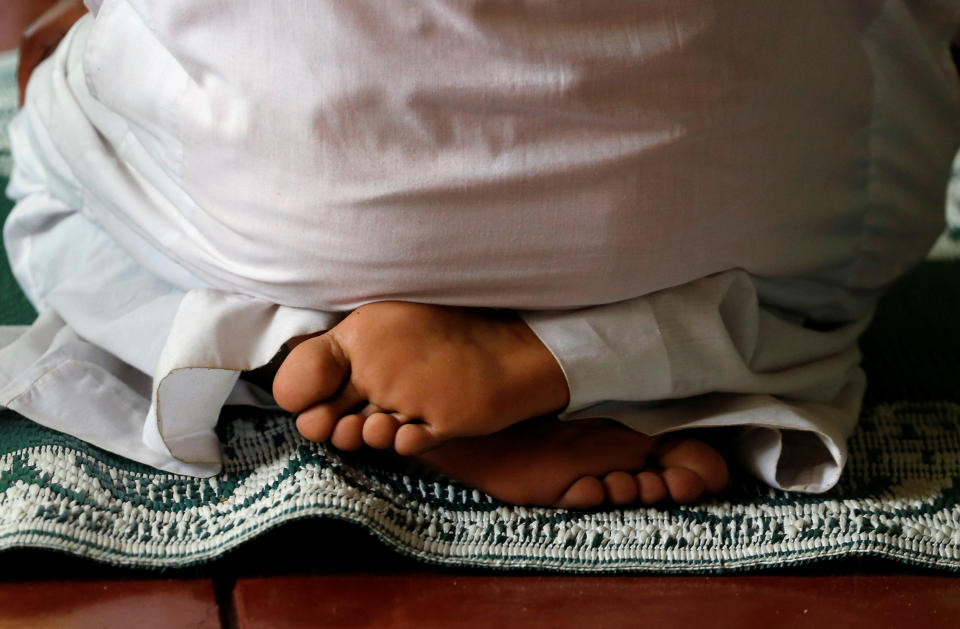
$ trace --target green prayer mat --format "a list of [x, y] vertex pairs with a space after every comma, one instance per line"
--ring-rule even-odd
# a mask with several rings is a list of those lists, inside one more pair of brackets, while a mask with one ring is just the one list
[[[402, 553], [439, 564], [588, 572], [636, 571], [711, 572], [789, 565], [852, 555], [872, 555], [920, 565], [954, 570], [960, 567], [960, 425], [960, 338], [955, 329], [960, 317], [960, 260], [929, 261], [892, 288], [862, 343], [870, 385], [861, 422], [850, 444], [851, 460], [838, 487], [823, 495], [803, 495], [775, 491], [736, 471], [723, 498], [695, 506], [604, 510], [583, 512], [509, 506], [455, 482], [398, 469], [384, 457], [342, 453], [301, 439], [288, 415], [245, 409], [227, 409], [218, 430], [223, 444], [224, 472], [212, 479], [195, 479], [156, 471], [42, 427], [9, 411], [0, 412], [0, 549], [49, 548], [113, 564], [137, 567], [181, 567], [207, 562], [283, 523], [306, 517], [333, 517], [363, 526]], [[0, 324], [29, 323], [34, 314], [15, 286], [4, 258], [0, 265]], [[4, 114], [2, 95], [11, 85], [0, 60], [0, 116]], [[0, 140], [0, 168], [10, 153]], [[11, 206], [4, 198], [0, 214], [3, 219]]]

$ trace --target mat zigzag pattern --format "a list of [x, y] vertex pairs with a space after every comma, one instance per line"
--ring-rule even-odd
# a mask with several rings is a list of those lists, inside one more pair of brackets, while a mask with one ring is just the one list
[[29, 547], [53, 548], [105, 562], [141, 567], [178, 567], [205, 562], [286, 521], [311, 516], [333, 517], [363, 525], [401, 552], [435, 563], [508, 568], [532, 567], [564, 571], [639, 571], [698, 572], [793, 564], [832, 556], [870, 554], [945, 569], [960, 569], [960, 440], [958, 404], [879, 405], [863, 422], [852, 443], [852, 462], [840, 486], [825, 496], [795, 496], [769, 490], [745, 478], [737, 479], [727, 501], [666, 510], [640, 509], [585, 513], [505, 506], [480, 493], [439, 478], [428, 480], [309, 443], [298, 436], [289, 417], [262, 414], [254, 418], [229, 418], [222, 427], [227, 470], [215, 479], [194, 479], [167, 474], [134, 464], [62, 435], [55, 434], [9, 412], [0, 417], [7, 435], [17, 435], [0, 454], [0, 548]]

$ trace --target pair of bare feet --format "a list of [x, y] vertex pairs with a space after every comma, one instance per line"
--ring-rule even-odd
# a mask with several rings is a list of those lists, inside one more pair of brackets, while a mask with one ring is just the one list
[[550, 416], [567, 406], [569, 395], [564, 374], [550, 352], [518, 316], [509, 312], [434, 306], [401, 302], [379, 302], [360, 307], [328, 332], [290, 340], [291, 351], [277, 371], [273, 384], [274, 397], [282, 408], [299, 414], [296, 426], [306, 438], [350, 451], [370, 447], [413, 457], [447, 475], [509, 503], [583, 509], [602, 505], [654, 504], [669, 500], [685, 504], [726, 487], [727, 465], [718, 452], [701, 441], [679, 438], [660, 440], [636, 432], [610, 420], [562, 422]]

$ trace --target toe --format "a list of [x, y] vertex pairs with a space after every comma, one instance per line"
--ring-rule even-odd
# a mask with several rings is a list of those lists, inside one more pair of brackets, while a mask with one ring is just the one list
[[661, 475], [671, 498], [678, 504], [688, 504], [694, 502], [703, 494], [705, 487], [703, 480], [698, 474], [684, 467], [672, 467], [664, 469]]
[[316, 442], [325, 442], [329, 440], [331, 436], [338, 417], [334, 417], [322, 410], [312, 409], [308, 409], [297, 417], [296, 422], [296, 426], [301, 435], [308, 440]]
[[354, 451], [362, 448], [364, 444], [363, 436], [363, 430], [365, 422], [364, 416], [359, 414], [352, 414], [339, 419], [334, 427], [330, 441], [336, 448], [346, 451]]
[[605, 498], [605, 492], [603, 483], [595, 477], [589, 476], [585, 476], [575, 481], [563, 494], [557, 504], [557, 507], [568, 509], [586, 509], [594, 507], [601, 504]]
[[656, 458], [662, 468], [681, 467], [693, 472], [701, 479], [705, 489], [708, 493], [715, 494], [725, 488], [728, 482], [729, 474], [725, 460], [715, 449], [701, 441], [687, 439], [665, 442], [657, 449]]
[[401, 455], [408, 456], [422, 454], [442, 444], [445, 440], [437, 436], [430, 425], [421, 423], [407, 423], [397, 429], [394, 441], [394, 450]]
[[349, 376], [350, 366], [341, 348], [332, 335], [328, 333], [300, 342], [290, 353], [279, 367], [273, 381], [273, 395], [278, 405], [291, 412], [299, 412], [336, 394]]
[[658, 473], [651, 471], [645, 471], [639, 473], [635, 476], [637, 487], [639, 501], [645, 505], [651, 505], [659, 503], [665, 500], [669, 496], [667, 487], [663, 479]]
[[370, 415], [363, 424], [362, 433], [362, 439], [368, 446], [379, 449], [385, 449], [393, 447], [399, 425], [398, 421], [393, 415], [381, 412], [377, 412]]
[[608, 501], [615, 505], [623, 505], [632, 503], [637, 499], [638, 489], [635, 479], [628, 473], [621, 471], [615, 471], [608, 474], [604, 477], [602, 482], [606, 495]]
[[296, 423], [299, 432], [306, 438], [312, 441], [324, 442], [330, 439], [340, 419], [354, 412], [364, 401], [363, 397], [349, 383], [343, 391], [328, 402], [311, 407], [299, 414]]

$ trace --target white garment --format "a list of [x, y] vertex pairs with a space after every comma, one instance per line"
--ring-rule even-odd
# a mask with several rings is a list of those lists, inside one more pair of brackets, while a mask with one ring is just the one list
[[[15, 273], [42, 316], [29, 333], [0, 354], [0, 404], [151, 465], [186, 473], [211, 474], [219, 462], [212, 427], [241, 370], [265, 364], [286, 338], [328, 327], [354, 305], [384, 299], [529, 309], [521, 314], [559, 360], [572, 391], [567, 417], [609, 416], [650, 434], [703, 425], [748, 425], [749, 466], [773, 486], [821, 492], [837, 481], [864, 387], [855, 342], [882, 287], [922, 257], [943, 224], [943, 190], [960, 135], [960, 97], [945, 46], [960, 17], [952, 3], [851, 0], [818, 3], [626, 2], [501, 3], [478, 0], [388, 3], [105, 0], [95, 19], [83, 19], [29, 84], [28, 106], [11, 129], [17, 163], [9, 194], [20, 200], [4, 232]], [[112, 425], [93, 430], [74, 426], [78, 407]], [[807, 318], [854, 322], [819, 333], [802, 326]], [[81, 374], [96, 374], [96, 388], [75, 391]], [[69, 269], [56, 263], [69, 250]]]
[[86, 35], [73, 96], [96, 130], [88, 144], [122, 160], [129, 190], [119, 199], [114, 184], [98, 184], [95, 173], [110, 165], [89, 158], [78, 177], [89, 186], [96, 218], [117, 240], [141, 237], [209, 284], [292, 306], [341, 311], [381, 299], [526, 309], [572, 308], [621, 301], [739, 267], [756, 278], [764, 301], [820, 319], [851, 320], [868, 311], [879, 289], [923, 256], [943, 227], [943, 190], [958, 140], [958, 89], [946, 45], [959, 20], [957, 7], [942, 3], [952, 14], [932, 17], [924, 2], [841, 0], [811, 2], [586, 0], [506, 3], [491, 0], [263, 2], [259, 0], [107, 0]]

